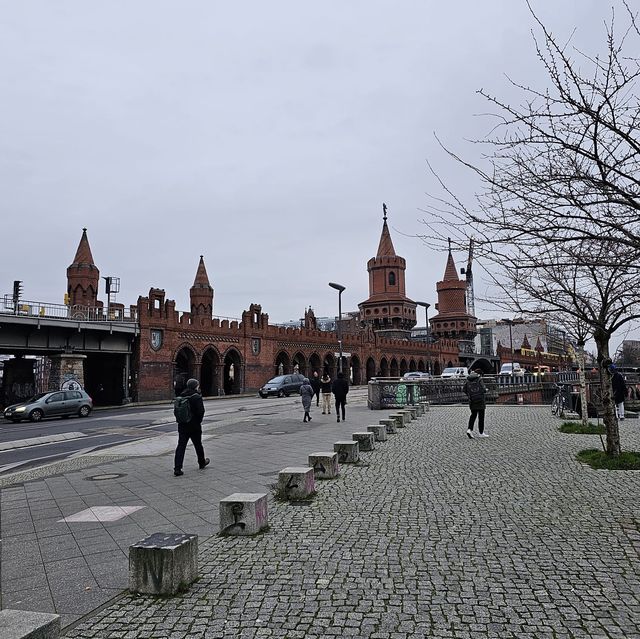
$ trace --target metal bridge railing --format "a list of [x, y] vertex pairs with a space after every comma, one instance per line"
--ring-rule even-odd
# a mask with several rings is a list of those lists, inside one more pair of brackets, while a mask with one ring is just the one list
[[130, 308], [112, 307], [108, 313], [106, 307], [92, 307], [81, 305], [68, 306], [63, 304], [21, 300], [16, 305], [10, 296], [5, 296], [0, 303], [0, 314], [27, 317], [37, 317], [76, 321], [115, 322], [124, 322], [129, 323], [137, 321], [136, 313], [131, 313]]

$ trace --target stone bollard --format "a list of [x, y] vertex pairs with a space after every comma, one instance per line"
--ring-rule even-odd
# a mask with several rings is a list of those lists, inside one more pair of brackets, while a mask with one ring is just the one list
[[315, 493], [314, 471], [313, 467], [287, 467], [279, 472], [277, 488], [277, 493], [281, 498], [293, 501], [304, 500]]
[[352, 433], [352, 440], [359, 442], [359, 451], [366, 452], [374, 450], [375, 446], [374, 442], [375, 438], [374, 434], [368, 431], [361, 431]]
[[429, 411], [430, 409], [430, 402], [421, 402], [421, 407], [422, 405], [425, 413]]
[[129, 588], [131, 592], [138, 593], [160, 595], [173, 595], [184, 590], [198, 578], [198, 536], [190, 534], [155, 533], [129, 547]]
[[397, 433], [397, 421], [393, 418], [384, 418], [379, 420], [380, 424], [385, 426], [387, 434], [393, 434]]
[[231, 535], [252, 535], [256, 534], [268, 526], [267, 493], [235, 493], [220, 500], [219, 505], [220, 533]]
[[403, 416], [405, 422], [405, 425], [408, 425], [413, 419], [412, 415], [412, 411], [408, 409], [404, 409], [398, 412]]
[[308, 460], [309, 465], [313, 468], [316, 479], [329, 479], [337, 477], [339, 475], [338, 452], [317, 452], [309, 455]]
[[424, 404], [422, 403], [420, 403], [416, 405], [418, 417], [424, 415], [425, 411]]
[[399, 412], [388, 416], [391, 418], [394, 418], [396, 422], [396, 427], [401, 428], [405, 427], [408, 422], [405, 415]]
[[4, 639], [58, 639], [60, 632], [60, 616], [56, 614], [9, 609], [0, 610], [0, 636]]
[[367, 425], [367, 431], [373, 433], [375, 441], [383, 442], [387, 440], [387, 433], [385, 425], [381, 424], [376, 425]]
[[418, 415], [418, 409], [416, 406], [412, 406], [407, 409], [411, 412], [411, 415], [412, 419], [417, 419]]
[[357, 441], [340, 441], [334, 443], [334, 451], [338, 453], [338, 459], [339, 463], [357, 463], [359, 460], [359, 445]]

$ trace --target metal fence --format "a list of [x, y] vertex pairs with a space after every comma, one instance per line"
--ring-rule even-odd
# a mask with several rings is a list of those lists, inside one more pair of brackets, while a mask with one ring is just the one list
[[135, 311], [132, 313], [130, 308], [111, 307], [108, 312], [106, 307], [92, 307], [81, 305], [69, 306], [62, 304], [21, 300], [15, 305], [11, 296], [5, 296], [0, 304], [0, 314], [27, 317], [38, 317], [54, 319], [105, 322], [137, 322]]

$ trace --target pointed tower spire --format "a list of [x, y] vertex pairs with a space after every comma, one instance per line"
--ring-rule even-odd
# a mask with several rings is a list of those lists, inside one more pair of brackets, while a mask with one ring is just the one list
[[392, 257], [396, 255], [389, 231], [387, 224], [387, 208], [385, 203], [383, 203], [383, 226], [380, 240], [377, 253], [377, 257], [389, 256]]
[[70, 306], [79, 305], [93, 308], [100, 305], [97, 299], [99, 280], [99, 271], [94, 262], [87, 235], [87, 229], [83, 227], [83, 232], [72, 264], [67, 269], [67, 293]]
[[213, 314], [213, 303], [214, 291], [210, 284], [203, 257], [201, 254], [193, 286], [190, 289], [190, 294], [191, 314], [194, 316], [205, 316], [211, 318]]
[[448, 255], [443, 281], [459, 281], [459, 278], [455, 264], [452, 255], [450, 247], [449, 250]]

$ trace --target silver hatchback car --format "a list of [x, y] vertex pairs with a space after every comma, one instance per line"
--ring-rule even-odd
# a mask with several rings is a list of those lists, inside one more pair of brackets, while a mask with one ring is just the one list
[[36, 422], [48, 417], [66, 417], [74, 415], [85, 417], [89, 415], [93, 407], [92, 398], [83, 390], [64, 390], [37, 394], [29, 400], [7, 407], [4, 411], [4, 418], [16, 422], [27, 419]]

